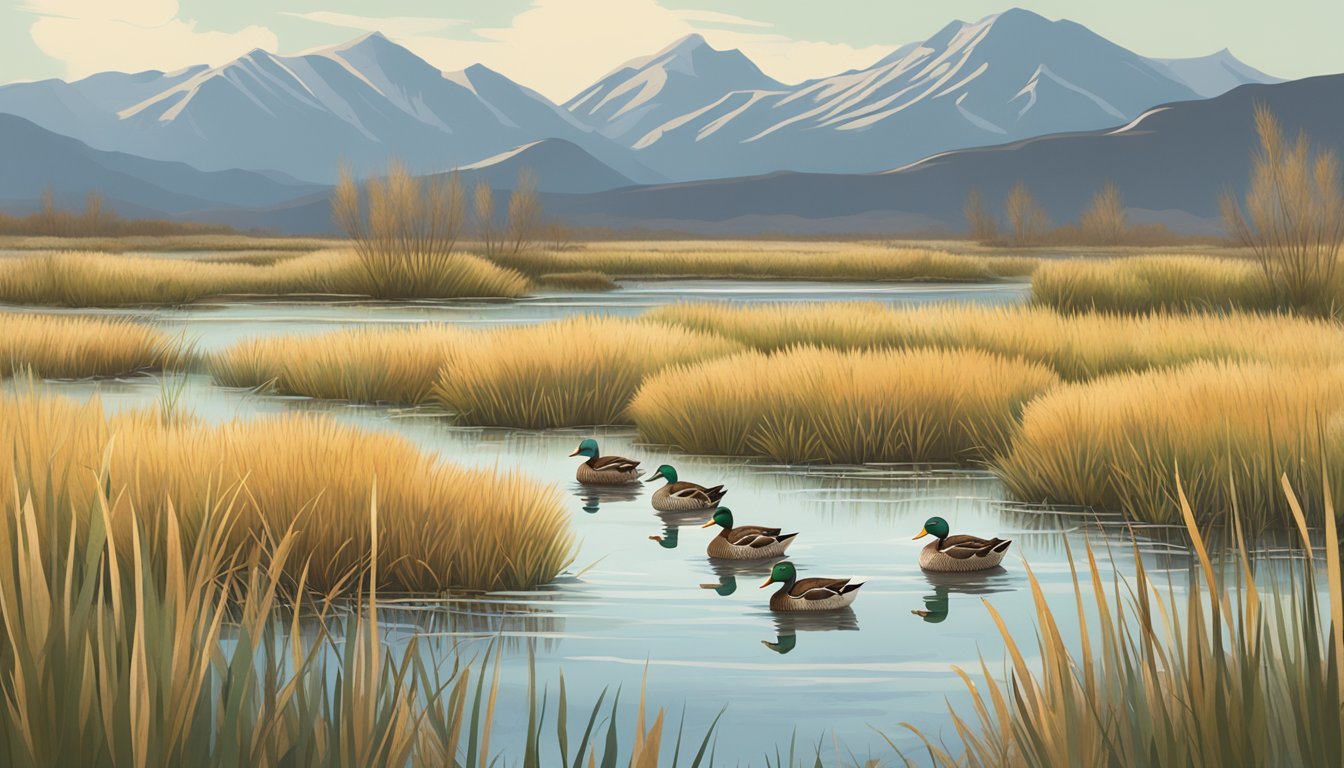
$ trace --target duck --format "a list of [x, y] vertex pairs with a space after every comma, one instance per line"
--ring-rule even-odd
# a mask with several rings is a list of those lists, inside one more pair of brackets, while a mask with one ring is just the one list
[[644, 482], [652, 482], [660, 478], [667, 480], [667, 484], [655, 492], [652, 497], [652, 506], [657, 510], [667, 512], [702, 512], [716, 509], [720, 501], [727, 492], [722, 485], [707, 487], [679, 480], [677, 472], [672, 466], [663, 464]]
[[588, 485], [625, 485], [639, 482], [640, 478], [639, 462], [619, 456], [601, 456], [598, 443], [595, 439], [587, 438], [580, 442], [578, 446], [570, 456], [583, 456], [588, 458], [576, 470], [576, 478], [580, 483]]
[[928, 535], [936, 536], [936, 540], [931, 542], [920, 551], [919, 566], [926, 571], [949, 572], [960, 572], [985, 570], [999, 565], [1012, 542], [1002, 538], [985, 539], [968, 535], [950, 535], [950, 527], [944, 519], [935, 516], [928, 519], [915, 539]]
[[707, 555], [712, 558], [742, 560], [781, 558], [798, 533], [781, 534], [781, 529], [756, 526], [744, 526], [734, 527], [734, 517], [731, 509], [719, 506], [710, 520], [700, 527], [708, 528], [717, 524], [722, 529], [707, 545]]
[[847, 608], [854, 602], [863, 583], [845, 579], [817, 578], [798, 579], [795, 566], [789, 560], [774, 564], [769, 578], [761, 585], [760, 589], [778, 582], [782, 587], [770, 596], [769, 607], [771, 611], [827, 611]]

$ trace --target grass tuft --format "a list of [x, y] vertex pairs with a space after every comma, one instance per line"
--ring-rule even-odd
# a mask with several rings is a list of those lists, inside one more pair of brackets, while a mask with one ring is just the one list
[[801, 346], [774, 354], [749, 352], [717, 360], [668, 368], [645, 383], [630, 409], [642, 438], [695, 453], [761, 456], [788, 462], [862, 463], [867, 462], [972, 462], [1004, 448], [1025, 402], [1056, 384], [1057, 376], [1043, 366], [979, 351], [897, 350], [846, 352]]
[[177, 367], [185, 362], [186, 353], [164, 333], [148, 325], [122, 320], [6, 312], [0, 314], [0, 377], [24, 371], [41, 378], [76, 378], [125, 375], [139, 371]]

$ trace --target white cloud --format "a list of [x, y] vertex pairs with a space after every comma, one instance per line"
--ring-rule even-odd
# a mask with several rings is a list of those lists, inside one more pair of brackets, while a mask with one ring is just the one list
[[304, 13], [283, 12], [284, 15], [338, 27], [367, 31], [379, 31], [390, 37], [403, 36], [414, 36], [443, 31], [467, 23], [463, 20], [450, 18], [398, 16], [388, 17], [374, 17], [322, 11]]
[[[408, 28], [397, 31], [375, 18], [359, 17], [361, 27], [348, 23], [336, 25], [368, 30], [378, 29], [444, 70], [455, 71], [479, 62], [557, 101], [566, 100], [628, 60], [650, 55], [686, 35], [698, 31], [716, 48], [739, 48], [769, 75], [786, 82], [794, 82], [871, 64], [893, 49], [885, 46], [854, 47], [839, 43], [798, 40], [767, 31], [771, 23], [709, 10], [669, 10], [654, 0], [537, 0], [513, 17], [508, 27], [473, 29], [476, 39], [462, 40], [429, 34], [430, 30]], [[315, 14], [303, 14], [304, 18], [319, 21]]]
[[273, 32], [263, 26], [251, 25], [235, 32], [197, 31], [196, 21], [180, 19], [178, 0], [32, 0], [23, 7], [39, 17], [30, 28], [33, 41], [43, 53], [64, 63], [69, 78], [77, 78], [105, 70], [136, 71], [151, 69], [172, 70], [195, 64], [222, 64], [255, 48], [275, 49], [279, 43]]

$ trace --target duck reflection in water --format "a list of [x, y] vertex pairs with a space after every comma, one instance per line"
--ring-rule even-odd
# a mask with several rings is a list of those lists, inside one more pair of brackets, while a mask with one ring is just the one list
[[668, 549], [674, 549], [678, 546], [679, 536], [679, 530], [683, 527], [700, 527], [710, 516], [710, 511], [694, 511], [692, 512], [659, 512], [655, 513], [663, 523], [664, 529], [662, 534], [648, 536], [651, 540], [658, 542], [661, 547]]
[[941, 623], [948, 618], [951, 594], [977, 595], [981, 596], [1014, 590], [1018, 588], [1009, 572], [1000, 566], [981, 571], [960, 573], [954, 572], [924, 572], [924, 576], [933, 590], [933, 594], [923, 595], [924, 609], [912, 609], [911, 614], [921, 617], [926, 623]]
[[573, 491], [582, 503], [582, 510], [589, 514], [596, 514], [604, 503], [608, 504], [620, 502], [629, 502], [637, 500], [642, 492], [639, 486], [628, 487], [618, 486], [607, 487], [575, 485]]
[[702, 589], [711, 590], [721, 596], [728, 596], [734, 594], [738, 586], [737, 582], [739, 577], [759, 580], [770, 573], [771, 568], [775, 560], [751, 561], [735, 561], [710, 558], [709, 562], [711, 569], [718, 578], [718, 583], [703, 583], [699, 585]]
[[803, 612], [777, 612], [773, 614], [776, 631], [776, 640], [772, 642], [767, 640], [760, 641], [765, 647], [779, 654], [787, 654], [797, 646], [797, 636], [799, 632], [844, 631], [856, 631], [860, 629], [857, 617], [851, 607], [838, 610], [811, 613]]

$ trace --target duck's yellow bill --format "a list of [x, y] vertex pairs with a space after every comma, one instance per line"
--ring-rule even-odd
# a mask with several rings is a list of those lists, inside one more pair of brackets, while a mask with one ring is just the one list
[[761, 584], [759, 588], [764, 588], [774, 583], [773, 578], [768, 578], [765, 582]]
[[699, 527], [703, 528], [708, 528], [717, 524], [715, 520], [712, 519]]
[[912, 539], [919, 539], [928, 534], [927, 530], [922, 528], [920, 532]]

